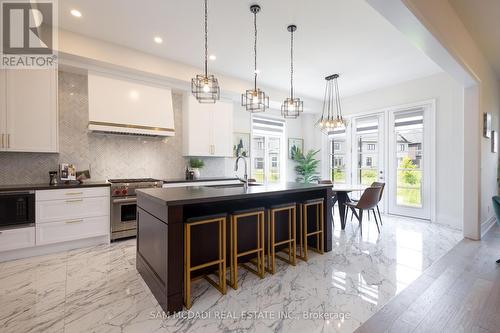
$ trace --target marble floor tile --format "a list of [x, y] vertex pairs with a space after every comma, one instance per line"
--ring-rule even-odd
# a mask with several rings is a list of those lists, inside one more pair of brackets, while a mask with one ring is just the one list
[[261, 279], [243, 269], [239, 269], [239, 290], [228, 289], [227, 295], [222, 295], [204, 280], [193, 282], [193, 305], [190, 311], [184, 311], [174, 317], [165, 317], [161, 309], [135, 268], [135, 239], [88, 248], [8, 262], [0, 263], [0, 326], [2, 332], [257, 332], [352, 332], [417, 278], [434, 262], [446, 253], [462, 239], [461, 232], [437, 225], [405, 218], [384, 216], [384, 224], [380, 235], [373, 221], [365, 221], [361, 237], [357, 223], [348, 223], [345, 232], [336, 227], [333, 232], [333, 251], [322, 255], [311, 253], [309, 262], [299, 261], [295, 268], [277, 260], [277, 273]]

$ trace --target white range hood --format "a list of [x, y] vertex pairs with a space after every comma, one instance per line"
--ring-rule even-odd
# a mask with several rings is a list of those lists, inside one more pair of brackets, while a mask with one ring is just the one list
[[89, 119], [89, 130], [110, 133], [156, 136], [175, 136], [171, 89], [139, 81], [132, 80], [100, 73], [89, 72], [88, 79]]

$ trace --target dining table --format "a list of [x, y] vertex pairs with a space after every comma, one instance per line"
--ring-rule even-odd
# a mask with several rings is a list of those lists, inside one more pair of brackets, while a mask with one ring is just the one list
[[[333, 202], [332, 206], [338, 203], [338, 207], [341, 225], [341, 229], [344, 230], [346, 223], [346, 218], [345, 214], [346, 212], [346, 208], [345, 203], [350, 202], [351, 200], [348, 193], [355, 192], [362, 192], [369, 186], [354, 184], [334, 184], [332, 188], [333, 188]], [[352, 214], [357, 214], [354, 210]]]

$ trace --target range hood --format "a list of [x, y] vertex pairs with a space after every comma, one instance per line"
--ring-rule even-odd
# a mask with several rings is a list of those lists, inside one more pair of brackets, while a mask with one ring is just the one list
[[93, 131], [110, 133], [155, 136], [174, 136], [175, 132], [171, 90], [157, 85], [101, 73], [89, 72], [88, 77], [89, 121], [89, 130]]

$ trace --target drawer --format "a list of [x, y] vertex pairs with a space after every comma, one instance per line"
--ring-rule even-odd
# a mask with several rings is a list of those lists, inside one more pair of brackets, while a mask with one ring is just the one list
[[109, 216], [110, 212], [110, 203], [109, 198], [103, 197], [92, 197], [88, 198], [70, 198], [63, 200], [41, 201], [36, 201], [36, 223], [43, 223], [82, 218], [88, 217]]
[[0, 251], [4, 251], [17, 249], [35, 246], [35, 227], [28, 227], [26, 228], [21, 228], [5, 230], [0, 230]]
[[109, 235], [110, 227], [110, 222], [109, 217], [93, 217], [89, 218], [77, 219], [57, 222], [45, 223], [36, 225], [36, 244], [39, 245], [49, 244], [86, 238], [107, 235]]
[[64, 189], [42, 190], [36, 191], [36, 201], [59, 200], [76, 198], [95, 197], [102, 197], [106, 196], [109, 197], [110, 193], [110, 187], [92, 187], [90, 188], [76, 188]]

